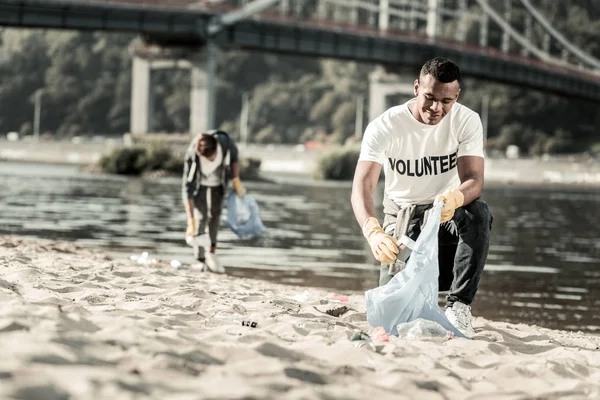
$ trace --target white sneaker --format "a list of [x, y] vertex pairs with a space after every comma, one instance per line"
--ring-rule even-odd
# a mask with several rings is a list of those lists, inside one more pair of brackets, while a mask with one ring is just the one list
[[213, 272], [223, 274], [221, 273], [225, 273], [225, 269], [223, 266], [220, 262], [216, 254], [207, 252], [205, 255], [206, 259], [206, 264], [209, 269]]
[[449, 321], [462, 333], [469, 338], [475, 335], [476, 333], [473, 328], [471, 322], [472, 317], [471, 310], [470, 306], [457, 301], [453, 303], [452, 307], [445, 310], [445, 314]]

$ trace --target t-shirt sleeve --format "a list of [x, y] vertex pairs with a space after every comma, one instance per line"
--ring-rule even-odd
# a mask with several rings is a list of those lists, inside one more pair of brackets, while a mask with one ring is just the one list
[[456, 157], [469, 156], [473, 156], [484, 157], [483, 144], [483, 129], [481, 121], [478, 114], [473, 113], [465, 120], [460, 129], [458, 153]]
[[361, 146], [360, 156], [358, 161], [368, 161], [383, 164], [385, 159], [385, 148], [386, 138], [389, 137], [385, 129], [376, 121], [372, 121], [367, 127], [364, 134]]

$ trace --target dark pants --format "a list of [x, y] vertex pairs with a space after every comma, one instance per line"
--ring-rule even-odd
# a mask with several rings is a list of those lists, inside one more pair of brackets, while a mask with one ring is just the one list
[[[449, 291], [447, 298], [447, 306], [451, 306], [456, 300], [468, 305], [473, 302], [488, 254], [491, 233], [492, 217], [487, 204], [483, 201], [478, 199], [465, 206], [456, 209], [454, 217], [449, 221], [441, 224], [438, 236], [439, 242], [439, 291]], [[424, 212], [431, 207], [418, 207], [413, 219], [409, 225], [406, 235], [415, 240], [419, 236], [423, 223]], [[379, 285], [386, 285], [394, 276], [389, 274], [389, 264], [381, 264]]]
[[[196, 218], [196, 233], [201, 234], [208, 233], [212, 247], [216, 247], [217, 243], [217, 235], [219, 228], [224, 196], [224, 188], [221, 184], [220, 186], [211, 187], [201, 186], [197, 194], [194, 198], [194, 203]], [[205, 257], [205, 251], [204, 247], [194, 246], [194, 255], [197, 260], [204, 261]]]

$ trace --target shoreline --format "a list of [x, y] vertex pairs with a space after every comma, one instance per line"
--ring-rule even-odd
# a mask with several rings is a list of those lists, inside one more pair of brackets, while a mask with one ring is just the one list
[[[570, 187], [600, 186], [600, 161], [573, 161], [568, 159], [536, 159], [530, 158], [508, 159], [491, 158], [487, 157], [485, 165], [485, 181], [494, 184], [559, 185]], [[107, 144], [97, 143], [42, 142], [38, 143], [0, 141], [0, 162], [17, 162], [43, 164], [70, 165], [84, 168], [97, 162], [101, 155], [109, 151], [117, 145], [114, 140]], [[250, 145], [246, 146], [240, 145], [240, 153], [248, 157], [261, 159], [261, 172], [266, 176], [271, 174], [308, 179], [318, 182], [312, 176], [322, 151], [307, 151], [301, 146]]]
[[[428, 340], [391, 337], [389, 341], [373, 340], [377, 351], [356, 347], [350, 338], [357, 329], [374, 335], [366, 320], [363, 292], [338, 292], [172, 268], [163, 260], [151, 265], [140, 265], [131, 260], [116, 258], [69, 243], [46, 240], [33, 241], [0, 236], [0, 350], [4, 356], [0, 371], [0, 397], [29, 398], [41, 392], [59, 398], [116, 398], [238, 399], [247, 398], [275, 399], [340, 398], [349, 399], [380, 398], [495, 398], [594, 399], [600, 396], [600, 336], [473, 318], [477, 335], [472, 339]], [[344, 306], [349, 310], [337, 318], [326, 311]], [[256, 327], [244, 325], [239, 321], [256, 322]]]

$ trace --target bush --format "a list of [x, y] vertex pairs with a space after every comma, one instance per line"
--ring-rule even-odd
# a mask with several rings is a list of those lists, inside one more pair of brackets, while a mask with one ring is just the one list
[[[125, 147], [116, 149], [101, 158], [98, 163], [101, 172], [113, 174], [128, 175], [140, 175], [148, 173], [152, 173], [161, 172], [165, 174], [178, 175], [183, 172], [184, 151], [173, 151], [168, 144], [160, 142], [150, 142], [143, 145], [138, 145], [131, 147]], [[253, 158], [242, 158], [240, 161], [241, 180], [256, 180], [260, 178], [260, 172], [261, 160]]]
[[320, 157], [317, 163], [316, 170], [314, 174], [316, 178], [330, 180], [352, 180], [360, 153], [360, 148], [355, 146], [351, 146], [325, 153]]
[[260, 173], [260, 169], [262, 160], [255, 158], [240, 158], [239, 162], [240, 164], [240, 180], [261, 180]]
[[142, 147], [117, 148], [111, 153], [102, 157], [99, 161], [99, 166], [103, 172], [114, 174], [129, 175], [140, 175], [145, 170], [147, 157], [146, 154], [146, 149]]

